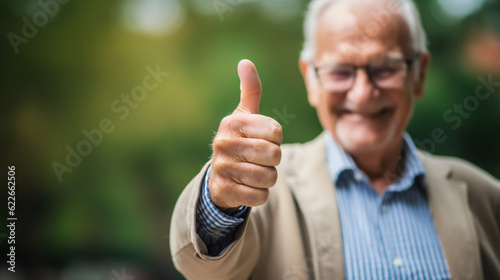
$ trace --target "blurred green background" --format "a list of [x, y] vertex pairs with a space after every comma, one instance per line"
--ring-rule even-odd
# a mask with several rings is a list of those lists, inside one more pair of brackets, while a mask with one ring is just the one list
[[[0, 0], [1, 38], [0, 43], [1, 141], [1, 161], [5, 174], [9, 165], [16, 165], [16, 274], [8, 272], [6, 261], [0, 264], [0, 279], [112, 279], [124, 271], [138, 279], [182, 279], [172, 265], [168, 243], [170, 218], [176, 199], [184, 187], [208, 159], [211, 153], [209, 145], [220, 120], [235, 108], [239, 100], [239, 84], [236, 67], [239, 60], [249, 58], [257, 65], [263, 84], [261, 113], [275, 118], [284, 126], [284, 142], [305, 142], [322, 132], [314, 110], [308, 106], [304, 85], [298, 69], [298, 56], [301, 48], [303, 16], [308, 0], [235, 1], [219, 0], [141, 0], [79, 1], [32, 0]], [[415, 140], [425, 144], [437, 127], [447, 134], [446, 142], [423, 146], [435, 153], [462, 157], [476, 164], [498, 178], [500, 174], [499, 86], [487, 100], [479, 102], [456, 129], [442, 115], [474, 94], [480, 76], [498, 81], [500, 58], [500, 1], [474, 0], [423, 0], [418, 3], [428, 35], [432, 60], [425, 99], [418, 103], [409, 131]], [[59, 180], [54, 169], [54, 162], [66, 165], [67, 147], [74, 150], [87, 138], [81, 131], [99, 129], [99, 123], [107, 117], [115, 129], [103, 135], [102, 140], [73, 168], [68, 167]], [[125, 116], [110, 107], [143, 83], [148, 67], [170, 73], [140, 102]], [[5, 227], [0, 232], [2, 261], [8, 252]], [[57, 11], [48, 12], [41, 6], [57, 3]], [[40, 25], [35, 31], [25, 27], [26, 21]], [[279, 118], [285, 107], [294, 118]], [[7, 186], [2, 192], [2, 201], [6, 201]], [[5, 207], [0, 216], [5, 222], [7, 213]]]

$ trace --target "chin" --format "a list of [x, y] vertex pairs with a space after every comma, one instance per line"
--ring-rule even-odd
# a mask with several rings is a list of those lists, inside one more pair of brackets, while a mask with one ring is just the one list
[[342, 147], [349, 153], [370, 153], [383, 151], [392, 143], [396, 136], [396, 129], [392, 126], [381, 129], [372, 129], [364, 127], [349, 127], [338, 124], [335, 130], [337, 139]]

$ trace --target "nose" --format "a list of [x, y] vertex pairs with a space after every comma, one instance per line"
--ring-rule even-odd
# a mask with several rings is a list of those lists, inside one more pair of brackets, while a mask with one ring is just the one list
[[358, 105], [363, 105], [369, 102], [372, 98], [374, 94], [375, 88], [373, 84], [368, 75], [366, 69], [358, 68], [353, 82], [353, 86], [347, 94], [347, 98], [352, 102]]

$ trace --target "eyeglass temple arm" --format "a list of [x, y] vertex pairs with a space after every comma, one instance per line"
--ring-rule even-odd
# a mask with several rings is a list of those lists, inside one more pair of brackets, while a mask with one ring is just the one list
[[420, 58], [422, 54], [420, 53], [415, 54], [411, 59], [409, 59], [405, 60], [405, 62], [409, 65], [407, 66], [411, 66], [416, 60]]

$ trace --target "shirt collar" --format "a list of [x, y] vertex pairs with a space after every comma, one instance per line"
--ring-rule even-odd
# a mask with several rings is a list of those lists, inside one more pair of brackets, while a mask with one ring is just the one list
[[[404, 145], [401, 155], [400, 168], [403, 168], [401, 179], [391, 185], [388, 189], [390, 191], [403, 191], [409, 188], [413, 185], [423, 187], [425, 179], [425, 172], [421, 161], [417, 154], [417, 150], [409, 134], [405, 132], [403, 135]], [[332, 180], [336, 186], [340, 185], [340, 179], [347, 176], [347, 180], [351, 180], [354, 175], [352, 174], [363, 174], [356, 166], [351, 156], [349, 155], [338, 145], [329, 132], [326, 132], [326, 148], [328, 169]]]

